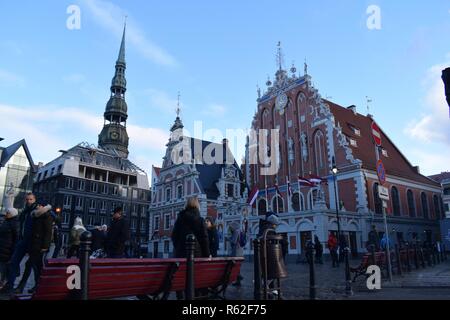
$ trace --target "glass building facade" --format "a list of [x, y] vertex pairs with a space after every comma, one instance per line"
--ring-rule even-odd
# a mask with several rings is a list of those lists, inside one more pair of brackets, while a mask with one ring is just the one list
[[21, 145], [0, 170], [0, 210], [4, 210], [5, 194], [12, 184], [14, 187], [14, 191], [15, 197], [13, 206], [17, 209], [22, 209], [24, 205], [25, 194], [32, 191], [33, 179], [33, 168], [26, 154], [24, 147]]

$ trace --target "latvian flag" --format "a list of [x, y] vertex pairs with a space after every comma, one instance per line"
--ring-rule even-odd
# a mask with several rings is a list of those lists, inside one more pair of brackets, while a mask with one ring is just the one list
[[258, 196], [259, 192], [259, 190], [257, 186], [254, 186], [252, 190], [249, 195], [248, 199], [248, 203], [251, 207], [254, 204]]
[[314, 175], [310, 175], [309, 181], [314, 184], [317, 185], [317, 184], [321, 184], [323, 182], [328, 181], [326, 180], [321, 178], [321, 177]]
[[299, 176], [298, 177], [298, 183], [302, 186], [313, 187], [314, 185], [306, 178]]

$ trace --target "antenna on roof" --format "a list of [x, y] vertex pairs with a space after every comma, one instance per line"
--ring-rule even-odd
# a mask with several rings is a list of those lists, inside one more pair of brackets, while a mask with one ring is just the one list
[[367, 114], [370, 115], [370, 103], [372, 103], [372, 99], [367, 96], [366, 95]]

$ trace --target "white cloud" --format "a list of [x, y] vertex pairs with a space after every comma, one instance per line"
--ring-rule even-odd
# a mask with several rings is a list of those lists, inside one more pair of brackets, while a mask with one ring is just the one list
[[450, 149], [444, 149], [439, 152], [431, 152], [428, 150], [414, 148], [408, 152], [415, 160], [415, 162], [420, 164], [419, 166], [422, 174], [426, 176], [437, 174], [441, 172], [448, 171], [449, 167]]
[[[144, 57], [160, 65], [173, 66], [177, 65], [175, 58], [163, 49], [147, 38], [142, 30], [134, 23], [132, 19], [128, 18], [127, 23], [127, 43], [131, 43]], [[111, 31], [119, 38], [122, 34], [124, 17], [128, 15], [124, 9], [108, 1], [96, 0], [83, 0], [83, 2], [99, 24], [109, 31]]]
[[21, 76], [11, 72], [4, 70], [0, 70], [0, 85], [5, 86], [17, 86], [21, 87], [25, 86], [25, 79]]
[[[80, 142], [87, 141], [96, 144], [97, 140], [93, 141], [90, 139], [96, 139], [103, 125], [103, 117], [75, 108], [51, 106], [18, 107], [0, 103], [0, 112], [2, 120], [2, 137], [8, 139], [8, 143], [13, 143], [24, 138], [31, 150], [34, 161], [41, 161], [46, 162], [50, 161], [58, 155], [57, 151], [61, 149], [67, 149]], [[158, 161], [154, 164], [158, 166], [169, 137], [167, 132], [157, 128], [137, 126], [131, 123], [126, 126], [130, 139], [130, 153], [142, 164], [147, 165], [152, 161]], [[144, 168], [148, 173], [152, 166]]]
[[428, 69], [425, 77], [423, 83], [426, 92], [423, 101], [423, 113], [420, 118], [417, 118], [410, 122], [404, 130], [404, 132], [413, 142], [415, 146], [420, 145], [420, 149], [414, 147], [407, 151], [414, 163], [418, 163], [421, 168], [421, 173], [425, 175], [435, 174], [449, 169], [450, 149], [450, 129], [449, 108], [445, 96], [444, 84], [441, 78], [442, 70], [450, 65], [450, 55], [447, 55], [447, 63], [437, 64]]
[[450, 59], [447, 63], [436, 65], [432, 67], [428, 70], [423, 84], [426, 89], [426, 95], [424, 99], [424, 110], [425, 112], [420, 119], [415, 119], [409, 123], [405, 129], [405, 133], [420, 141], [430, 143], [442, 143], [450, 145], [450, 129], [449, 108], [445, 98], [444, 85], [441, 78], [442, 70], [446, 68], [446, 66], [450, 65]]

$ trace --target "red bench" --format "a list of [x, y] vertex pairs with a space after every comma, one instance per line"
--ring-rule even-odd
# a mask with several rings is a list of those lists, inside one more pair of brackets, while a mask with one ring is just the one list
[[[367, 253], [363, 255], [361, 263], [356, 267], [350, 267], [350, 272], [355, 274], [352, 281], [355, 282], [358, 277], [362, 275], [368, 276], [366, 273], [368, 267], [373, 264], [373, 257], [371, 253]], [[376, 252], [375, 255], [375, 265], [379, 266], [381, 270], [382, 269], [385, 268], [386, 264], [386, 254], [383, 252]]]
[[[122, 297], [135, 296], [141, 299], [167, 299], [170, 293], [176, 291], [184, 291], [186, 287], [186, 274], [187, 268], [186, 259], [91, 259], [90, 261], [88, 295], [89, 299], [109, 299]], [[208, 293], [202, 298], [225, 298], [225, 291], [228, 285], [237, 280], [243, 258], [238, 257], [232, 258], [194, 258], [194, 287]], [[69, 266], [79, 264], [79, 259], [48, 259], [44, 265], [36, 291], [33, 295], [18, 295], [15, 299], [50, 300], [79, 299], [81, 290], [70, 290], [67, 286], [67, 281], [71, 274], [66, 272]]]

